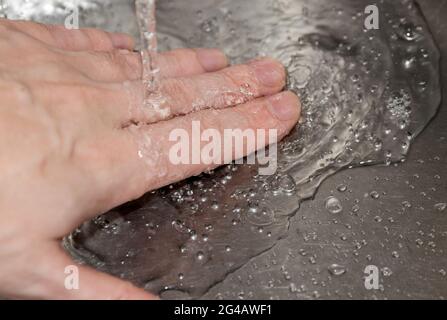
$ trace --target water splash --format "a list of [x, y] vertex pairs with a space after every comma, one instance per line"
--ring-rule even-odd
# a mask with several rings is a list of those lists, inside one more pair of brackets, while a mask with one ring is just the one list
[[[272, 177], [259, 177], [256, 166], [228, 166], [159, 191], [118, 209], [113, 213], [126, 220], [133, 230], [112, 236], [104, 236], [94, 222], [84, 224], [79, 233], [71, 238], [68, 244], [76, 255], [87, 261], [101, 265], [100, 269], [115, 274], [124, 274], [126, 278], [153, 292], [182, 291], [182, 296], [199, 297], [253, 257], [270, 249], [288, 233], [289, 219], [298, 209], [301, 201], [310, 197], [325, 178], [345, 167], [400, 162], [408, 152], [411, 141], [424, 127], [436, 112], [439, 102], [438, 53], [423, 20], [411, 1], [390, 1], [382, 3], [380, 11], [386, 15], [380, 30], [364, 31], [362, 14], [368, 1], [339, 1], [336, 6], [332, 1], [267, 1], [254, 9], [249, 1], [228, 1], [189, 1], [187, 5], [177, 0], [159, 3], [159, 38], [164, 49], [186, 46], [208, 46], [224, 48], [236, 64], [264, 53], [278, 58], [287, 66], [289, 73], [289, 89], [296, 91], [302, 98], [304, 108], [302, 122], [280, 146], [279, 173]], [[179, 232], [168, 221], [180, 219], [196, 236]], [[158, 226], [150, 240], [146, 240], [142, 219]], [[137, 248], [138, 254], [132, 259], [125, 259], [125, 265], [118, 264], [127, 248]], [[327, 209], [340, 213], [341, 201], [334, 197]], [[309, 263], [317, 263], [315, 256], [309, 256]], [[115, 243], [121, 243], [122, 249], [116, 248]], [[183, 274], [181, 282], [177, 274]], [[378, 198], [373, 191], [371, 197]]]
[[156, 28], [155, 6], [157, 1], [153, 0], [136, 0], [135, 3], [137, 20], [139, 25], [140, 35], [140, 44], [142, 47], [143, 77], [143, 82], [147, 88], [147, 92], [151, 93], [156, 92], [159, 88], [159, 75], [160, 71], [156, 63], [158, 51]]
[[[198, 297], [256, 256], [269, 250], [289, 232], [289, 219], [299, 208], [301, 200], [311, 197], [325, 178], [344, 168], [371, 164], [389, 164], [403, 160], [408, 152], [412, 141], [435, 114], [440, 101], [439, 70], [439, 55], [425, 22], [412, 0], [380, 1], [381, 24], [379, 30], [363, 30], [364, 10], [369, 3], [365, 0], [295, 0], [270, 0], [259, 2], [230, 0], [189, 1], [171, 0], [158, 3], [158, 29], [161, 49], [206, 46], [224, 48], [234, 62], [242, 62], [261, 54], [271, 55], [281, 60], [288, 68], [290, 89], [297, 92], [303, 100], [303, 118], [300, 124], [280, 146], [279, 173], [272, 177], [258, 177], [256, 166], [228, 166], [153, 193], [84, 224], [64, 242], [74, 256], [104, 271], [130, 280], [140, 286], [168, 297]], [[90, 25], [138, 34], [131, 3], [111, 1], [101, 2], [100, 6], [122, 6], [120, 14], [106, 21], [90, 18]], [[380, 194], [373, 191], [366, 197], [372, 201], [380, 201]], [[388, 267], [381, 270], [387, 277], [393, 273]], [[315, 256], [309, 256], [309, 263], [317, 263]], [[342, 269], [328, 267], [336, 273]], [[357, 203], [351, 211], [359, 211]], [[377, 216], [377, 224], [385, 218]]]

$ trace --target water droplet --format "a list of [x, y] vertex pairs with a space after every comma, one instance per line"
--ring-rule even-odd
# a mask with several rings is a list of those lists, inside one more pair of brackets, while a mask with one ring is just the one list
[[380, 194], [376, 191], [372, 191], [370, 194], [370, 197], [373, 199], [378, 199], [380, 198]]
[[408, 209], [412, 207], [412, 204], [408, 201], [404, 201], [403, 200], [402, 205], [404, 209]]
[[329, 266], [328, 270], [331, 275], [335, 276], [339, 276], [344, 275], [347, 271], [345, 267], [337, 264], [333, 264]]
[[295, 293], [298, 292], [298, 289], [295, 283], [292, 282], [291, 284], [290, 282], [289, 289], [291, 293]]
[[421, 33], [421, 28], [416, 26], [412, 23], [404, 23], [400, 25], [399, 26], [397, 32], [400, 38], [407, 41], [411, 42], [416, 40], [420, 38], [422, 36]]
[[325, 205], [326, 209], [331, 213], [336, 214], [342, 212], [343, 208], [341, 203], [339, 199], [333, 196], [326, 198]]
[[285, 175], [280, 178], [279, 185], [280, 189], [287, 193], [291, 193], [296, 190], [296, 185], [294, 179], [289, 175]]
[[262, 209], [255, 207], [251, 207], [246, 214], [246, 218], [248, 222], [254, 225], [259, 226], [266, 226], [270, 225], [274, 222], [275, 218], [274, 211], [268, 208], [262, 208]]
[[179, 220], [174, 220], [173, 222], [172, 220], [172, 225], [175, 230], [180, 233], [187, 234], [185, 233], [190, 233], [191, 231], [185, 224], [185, 223]]
[[193, 230], [190, 232], [190, 238], [192, 241], [196, 241], [198, 237], [197, 233]]
[[392, 275], [393, 273], [391, 269], [387, 267], [383, 267], [381, 270], [382, 274], [384, 277], [388, 277]]
[[196, 256], [197, 260], [199, 261], [203, 261], [205, 258], [205, 256], [203, 252], [201, 251], [199, 251]]

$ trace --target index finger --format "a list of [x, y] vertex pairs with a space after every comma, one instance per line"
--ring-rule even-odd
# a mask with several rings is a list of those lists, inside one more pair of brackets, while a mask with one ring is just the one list
[[[131, 127], [127, 129], [115, 140], [115, 144], [102, 152], [114, 160], [108, 174], [114, 178], [107, 181], [103, 189], [108, 193], [109, 201], [97, 209], [103, 212], [121, 204], [138, 198], [145, 193], [198, 174], [205, 171], [255, 152], [257, 148], [263, 148], [268, 144], [278, 142], [269, 140], [270, 130], [275, 130], [279, 139], [287, 135], [297, 122], [300, 116], [300, 103], [298, 97], [290, 91], [265, 98], [261, 98], [233, 108], [216, 110], [205, 110], [169, 120], [145, 126]], [[243, 132], [250, 130], [255, 132], [256, 144], [245, 144], [242, 151], [234, 148], [229, 156], [224, 151], [225, 146], [223, 143], [217, 146], [223, 151], [216, 157], [221, 157], [218, 164], [205, 162], [202, 158], [198, 164], [192, 161], [188, 163], [175, 163], [172, 156], [176, 151], [177, 142], [172, 140], [172, 132], [185, 132], [190, 138], [194, 133], [192, 124], [196, 121], [200, 123], [200, 129], [197, 133], [201, 135], [212, 129], [223, 137], [226, 130], [239, 130]], [[191, 155], [201, 151], [210, 142], [200, 141], [198, 145], [191, 144], [189, 151]], [[259, 136], [259, 131], [263, 136]]]

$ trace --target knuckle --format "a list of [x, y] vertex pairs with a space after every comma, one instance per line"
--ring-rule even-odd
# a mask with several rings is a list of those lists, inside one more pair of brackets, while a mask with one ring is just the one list
[[238, 87], [245, 82], [244, 79], [247, 80], [250, 78], [249, 75], [248, 70], [245, 70], [245, 68], [241, 66], [237, 66], [239, 67], [235, 67], [224, 70], [222, 72], [226, 82], [234, 86]]
[[239, 67], [234, 67], [222, 72], [224, 79], [224, 83], [232, 89], [224, 93], [224, 101], [226, 101], [226, 104], [236, 105], [245, 103], [260, 95], [260, 91], [258, 83], [254, 77], [249, 73], [248, 67], [244, 66], [237, 66]]
[[260, 129], [269, 128], [276, 128], [280, 123], [269, 111], [269, 103], [267, 99], [261, 99], [254, 102], [249, 106], [245, 108], [240, 110], [240, 112], [245, 118], [249, 127], [254, 128]]
[[245, 88], [249, 91], [253, 91], [252, 94], [257, 95], [259, 90], [259, 84], [256, 78], [249, 67], [245, 65], [241, 65], [239, 66], [233, 67], [222, 71], [225, 78], [228, 83], [238, 88]]
[[172, 52], [171, 53], [169, 57], [173, 67], [172, 67], [176, 73], [181, 74], [187, 74], [192, 73], [193, 69], [193, 63], [191, 63], [192, 60], [196, 58], [195, 53], [193, 53], [192, 49], [179, 49]]
[[190, 105], [194, 100], [194, 96], [195, 92], [189, 88], [187, 84], [181, 79], [170, 79], [163, 82], [161, 88], [164, 93], [169, 97], [174, 98], [175, 102], [179, 105]]
[[97, 57], [99, 59], [102, 57], [107, 65], [107, 67], [110, 67], [116, 65], [118, 60], [115, 52], [111, 52], [109, 51], [107, 52], [102, 53], [96, 52], [91, 52], [90, 54]]

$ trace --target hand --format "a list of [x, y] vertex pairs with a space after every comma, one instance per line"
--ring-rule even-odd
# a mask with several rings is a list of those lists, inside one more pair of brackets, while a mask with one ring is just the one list
[[[161, 70], [160, 95], [152, 95], [149, 105], [144, 105], [145, 89], [141, 80], [143, 70], [140, 54], [133, 52], [134, 42], [129, 36], [90, 29], [73, 30], [27, 22], [0, 21], [0, 244], [0, 297], [10, 298], [77, 299], [150, 299], [156, 297], [128, 283], [85, 266], [79, 266], [80, 290], [67, 290], [64, 286], [66, 266], [75, 264], [60, 246], [60, 240], [83, 222], [150, 191], [202, 172], [211, 167], [203, 164], [189, 165], [172, 165], [168, 155], [173, 143], [169, 141], [169, 131], [183, 128], [190, 132], [192, 120], [200, 120], [202, 130], [213, 128], [222, 132], [225, 128], [256, 129], [277, 129], [280, 138], [285, 136], [298, 121], [300, 110], [298, 98], [290, 92], [280, 93], [285, 83], [285, 70], [278, 62], [267, 58], [255, 60], [248, 64], [228, 67], [225, 55], [216, 49], [182, 49], [160, 54], [157, 60]], [[156, 103], [161, 103], [162, 112], [155, 112]]]

